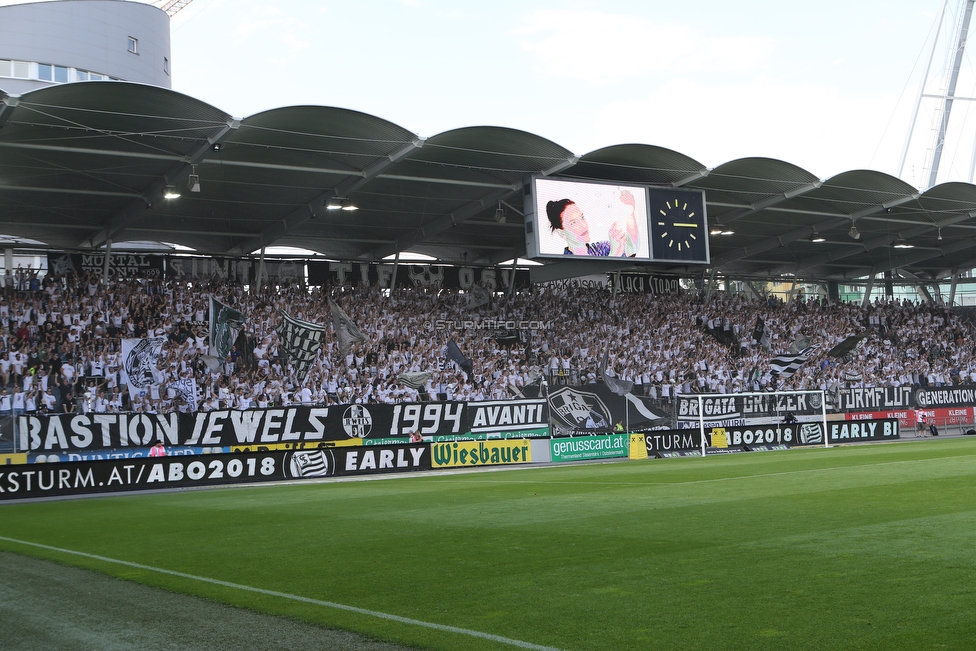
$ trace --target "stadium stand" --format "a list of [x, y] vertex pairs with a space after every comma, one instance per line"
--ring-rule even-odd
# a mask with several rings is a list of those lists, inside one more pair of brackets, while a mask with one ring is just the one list
[[[21, 268], [5, 286], [0, 305], [0, 368], [14, 411], [190, 411], [194, 407], [175, 390], [177, 380], [194, 378], [200, 410], [305, 404], [384, 403], [424, 400], [485, 400], [512, 397], [542, 383], [590, 384], [598, 380], [601, 361], [607, 355], [607, 375], [636, 383], [634, 391], [662, 399], [681, 393], [801, 389], [831, 390], [851, 386], [946, 386], [976, 382], [976, 341], [973, 321], [966, 314], [936, 305], [882, 300], [868, 306], [818, 300], [801, 301], [755, 300], [720, 292], [707, 298], [695, 292], [667, 295], [613, 294], [606, 290], [535, 285], [531, 290], [491, 295], [491, 303], [469, 310], [467, 294], [448, 291], [397, 290], [392, 293], [373, 287], [308, 288], [296, 283], [253, 294], [237, 283], [216, 280], [192, 283], [143, 278], [104, 281], [97, 275], [43, 276]], [[158, 364], [165, 378], [159, 389], [130, 397], [120, 372], [121, 338], [167, 337]], [[279, 352], [276, 331], [279, 308], [300, 319], [327, 325], [326, 336], [306, 378], [299, 378]], [[210, 295], [244, 314], [243, 337], [225, 360], [210, 360], [207, 324]], [[332, 326], [327, 298], [333, 298], [366, 335], [366, 340], [342, 356]], [[486, 320], [529, 322], [538, 327], [519, 333], [501, 333], [463, 324]], [[453, 341], [474, 366], [468, 375], [444, 352], [447, 341]], [[432, 373], [417, 389], [397, 380], [400, 373]], [[777, 359], [790, 352], [801, 361], [777, 374]], [[859, 345], [839, 357], [834, 347], [853, 340]], [[768, 338], [754, 336], [761, 318]]]

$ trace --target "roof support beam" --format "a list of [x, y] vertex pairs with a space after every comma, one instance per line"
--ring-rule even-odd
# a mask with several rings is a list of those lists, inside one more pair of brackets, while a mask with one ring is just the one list
[[347, 178], [335, 186], [317, 196], [307, 204], [296, 209], [264, 230], [261, 234], [231, 249], [226, 253], [233, 255], [244, 255], [256, 250], [269, 246], [283, 237], [289, 232], [309, 221], [322, 210], [327, 201], [334, 197], [347, 196], [378, 176], [386, 169], [408, 156], [424, 145], [425, 138], [418, 138], [391, 154], [377, 159], [360, 172], [346, 172]]
[[919, 195], [914, 194], [904, 196], [893, 201], [863, 209], [847, 216], [834, 218], [817, 224], [792, 230], [777, 237], [768, 238], [749, 246], [734, 250], [718, 259], [712, 259], [712, 266], [723, 266], [735, 261], [785, 245], [791, 242], [811, 236], [814, 231], [822, 233], [832, 228], [836, 228], [844, 225], [849, 221], [875, 214], [917, 199]]
[[767, 198], [754, 203], [749, 207], [730, 212], [722, 216], [721, 222], [725, 224], [777, 205], [788, 200], [808, 193], [821, 187], [823, 181], [818, 180]]
[[48, 194], [64, 194], [94, 196], [121, 197], [126, 197], [136, 199], [141, 199], [144, 195], [133, 192], [123, 192], [103, 191], [80, 189], [53, 187], [34, 187], [7, 185], [0, 182], [0, 190], [9, 191], [38, 192]]
[[78, 246], [97, 248], [109, 240], [118, 241], [120, 234], [159, 199], [166, 186], [175, 183], [190, 173], [192, 166], [201, 163], [213, 150], [213, 146], [226, 140], [240, 125], [240, 121], [235, 119], [230, 121], [203, 142], [183, 160], [175, 163], [165, 172], [163, 176], [152, 183], [139, 199], [135, 199], [129, 203], [111, 219], [106, 227]]
[[10, 120], [20, 102], [20, 95], [12, 95], [5, 98], [0, 103], [0, 130]]
[[21, 143], [0, 143], [0, 147], [4, 148], [54, 152], [115, 157], [133, 158], [147, 160], [184, 161], [184, 157], [173, 154], [165, 154], [143, 153], [131, 151], [109, 150], [91, 148]]
[[864, 242], [861, 247], [849, 250], [849, 252], [836, 251], [806, 259], [802, 264], [778, 267], [772, 270], [774, 274], [786, 272], [797, 272], [807, 270], [824, 264], [828, 264], [862, 252], [891, 245], [899, 237], [907, 239], [920, 235], [935, 228], [942, 228], [972, 219], [976, 214], [968, 213], [953, 217], [938, 223], [929, 224], [922, 226], [917, 226], [894, 233], [883, 235]]
[[[408, 250], [413, 246], [423, 242], [428, 238], [454, 227], [521, 190], [522, 184], [512, 187], [506, 186], [463, 205], [453, 212], [435, 218], [396, 242], [395, 247], [380, 247], [359, 255], [360, 259], [381, 259], [389, 255]], [[543, 176], [555, 174], [576, 164], [578, 157], [573, 156], [546, 170], [540, 171]], [[529, 176], [523, 182], [528, 182]]]
[[874, 269], [848, 272], [840, 278], [847, 279], [857, 278], [868, 273], [881, 273], [887, 271], [899, 270], [903, 274], [907, 273], [903, 268], [941, 257], [971, 248], [976, 247], [976, 240], [967, 238], [960, 240], [956, 240], [937, 249], [914, 249], [913, 252], [899, 258], [892, 258], [889, 262], [879, 265]]

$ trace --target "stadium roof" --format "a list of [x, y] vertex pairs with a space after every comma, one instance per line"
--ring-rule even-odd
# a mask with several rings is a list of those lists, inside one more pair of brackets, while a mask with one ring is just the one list
[[[934, 279], [976, 267], [976, 185], [946, 182], [923, 193], [893, 176], [873, 171], [849, 171], [825, 180], [787, 162], [763, 158], [738, 159], [711, 169], [678, 152], [646, 144], [618, 144], [579, 156], [540, 136], [507, 128], [486, 126], [462, 128], [423, 138], [381, 118], [347, 109], [313, 106], [284, 107], [239, 119], [194, 98], [162, 88], [122, 82], [89, 82], [59, 85], [12, 97], [0, 91], [0, 233], [62, 249], [83, 250], [120, 242], [152, 240], [180, 244], [206, 254], [239, 256], [273, 245], [300, 247], [337, 259], [377, 260], [400, 251], [423, 253], [448, 262], [495, 263], [525, 254], [522, 189], [533, 175], [628, 182], [705, 190], [709, 221], [734, 234], [710, 237], [712, 270], [732, 277], [765, 279], [789, 275], [812, 280], [846, 280], [897, 269], [905, 278]], [[556, 262], [549, 263], [539, 278], [575, 275], [624, 263], [609, 261]], [[648, 270], [701, 275], [702, 266], [656, 265]], [[359, 210], [327, 210], [328, 203], [345, 197]], [[187, 192], [187, 178], [196, 170], [201, 191]], [[167, 185], [180, 187], [180, 199], [162, 199]], [[506, 215], [504, 224], [494, 219], [500, 201]], [[852, 225], [861, 238], [851, 238]]]

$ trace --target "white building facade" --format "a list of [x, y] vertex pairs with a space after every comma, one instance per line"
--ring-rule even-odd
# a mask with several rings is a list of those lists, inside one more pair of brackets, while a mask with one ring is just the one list
[[58, 0], [0, 7], [0, 89], [9, 94], [19, 94], [57, 84], [94, 80], [121, 80], [171, 88], [170, 18], [164, 11], [151, 5], [123, 0]]

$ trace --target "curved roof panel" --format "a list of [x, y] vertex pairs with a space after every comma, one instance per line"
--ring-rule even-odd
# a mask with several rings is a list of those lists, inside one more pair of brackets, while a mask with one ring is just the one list
[[[921, 192], [893, 176], [868, 170], [854, 170], [823, 180], [790, 162], [760, 157], [733, 160], [710, 170], [684, 153], [641, 143], [610, 145], [577, 158], [562, 146], [537, 135], [504, 127], [478, 126], [450, 130], [425, 139], [379, 117], [336, 107], [298, 106], [277, 108], [239, 120], [208, 104], [163, 88], [120, 82], [91, 82], [53, 86], [17, 97], [0, 92], [0, 232], [69, 249], [96, 249], [109, 241], [152, 240], [178, 243], [209, 254], [245, 255], [271, 244], [304, 247], [335, 258], [377, 260], [400, 251], [416, 251], [450, 261], [495, 262], [525, 255], [524, 193], [534, 175], [696, 188], [705, 192], [708, 217], [728, 234], [711, 236], [712, 270], [744, 279], [790, 274], [809, 279], [844, 279], [898, 269], [928, 279], [976, 266], [976, 185], [948, 183]], [[658, 272], [703, 273], [704, 268], [657, 264], [650, 267]], [[163, 199], [167, 185], [180, 191], [180, 199]], [[572, 273], [588, 273], [584, 261], [566, 267]], [[827, 241], [812, 242], [815, 233]]]
[[581, 156], [577, 164], [563, 173], [566, 176], [576, 178], [610, 180], [643, 184], [679, 186], [707, 174], [708, 170], [703, 164], [681, 153], [658, 146], [632, 143], [605, 147]]

